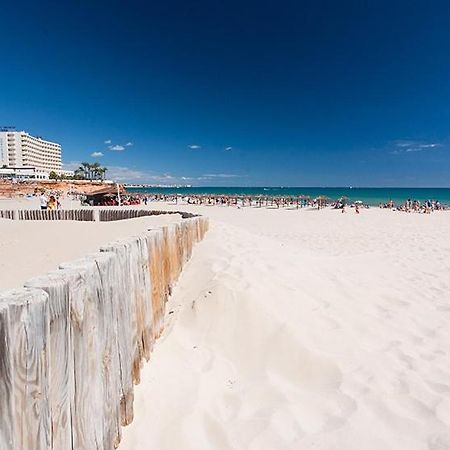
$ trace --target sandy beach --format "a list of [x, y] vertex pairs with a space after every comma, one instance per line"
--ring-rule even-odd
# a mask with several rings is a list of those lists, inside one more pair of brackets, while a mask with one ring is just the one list
[[[109, 242], [119, 239], [137, 235], [148, 229], [159, 227], [181, 219], [180, 215], [163, 215], [123, 221], [94, 223], [90, 222], [64, 221], [22, 221], [0, 220], [0, 289], [14, 288], [22, 286], [24, 282], [31, 278], [56, 269], [61, 263], [83, 257], [88, 254], [99, 251], [100, 246]], [[23, 208], [24, 202], [18, 201], [0, 201], [0, 207], [16, 207]], [[33, 206], [28, 202], [25, 206]]]
[[[167, 309], [166, 328], [142, 374], [142, 379], [135, 391], [135, 420], [123, 430], [122, 450], [266, 449], [439, 450], [450, 448], [450, 276], [450, 212], [438, 212], [430, 215], [408, 214], [373, 208], [356, 215], [351, 209], [345, 214], [331, 210], [285, 210], [249, 208], [178, 206], [157, 204], [148, 207], [186, 210], [210, 216], [210, 229], [203, 242], [197, 245], [174, 290]], [[152, 218], [104, 224], [15, 222], [0, 220], [0, 287], [16, 285], [34, 274], [53, 269], [60, 262], [77, 257], [120, 235], [133, 234], [153, 221], [174, 219]]]

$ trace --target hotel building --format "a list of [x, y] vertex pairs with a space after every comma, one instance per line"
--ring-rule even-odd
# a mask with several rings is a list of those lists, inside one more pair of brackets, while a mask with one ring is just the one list
[[14, 169], [13, 172], [17, 173], [18, 169], [26, 169], [27, 172], [36, 174], [29, 178], [48, 178], [48, 174], [53, 171], [60, 175], [61, 171], [61, 146], [59, 144], [45, 140], [39, 137], [35, 137], [23, 131], [4, 130], [6, 131], [0, 131], [0, 168]]

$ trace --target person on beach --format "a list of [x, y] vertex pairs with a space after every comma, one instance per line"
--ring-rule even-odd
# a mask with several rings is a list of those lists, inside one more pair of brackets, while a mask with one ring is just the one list
[[47, 205], [48, 209], [52, 210], [56, 209], [56, 205], [57, 206], [55, 197], [52, 194], [49, 199]]
[[47, 210], [47, 206], [48, 200], [45, 194], [45, 192], [41, 192], [41, 194], [39, 198], [40, 204], [41, 211], [42, 210]]

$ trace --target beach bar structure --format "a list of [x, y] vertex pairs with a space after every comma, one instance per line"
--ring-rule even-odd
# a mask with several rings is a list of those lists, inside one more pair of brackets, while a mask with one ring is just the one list
[[165, 304], [184, 265], [191, 255], [193, 245], [202, 239], [208, 228], [208, 220], [202, 216], [191, 216], [178, 222], [103, 246], [99, 252], [61, 265], [59, 269], [30, 280], [20, 289], [0, 291], [0, 450], [107, 450], [117, 448], [121, 439], [121, 427], [133, 421], [134, 385], [138, 383], [143, 362], [148, 360], [155, 341], [161, 334], [164, 326]]
[[109, 200], [113, 199], [117, 201], [119, 195], [125, 192], [123, 186], [114, 185], [110, 185], [84, 194], [86, 198], [85, 202], [92, 206], [96, 206], [103, 205]]

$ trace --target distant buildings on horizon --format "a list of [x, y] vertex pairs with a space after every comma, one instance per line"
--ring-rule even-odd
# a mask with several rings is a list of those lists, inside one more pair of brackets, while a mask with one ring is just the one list
[[38, 179], [42, 180], [49, 179], [49, 173], [54, 172], [58, 175], [73, 175], [72, 171], [62, 170], [61, 153], [61, 145], [57, 143], [46, 140], [40, 137], [35, 137], [24, 131], [17, 131], [11, 127], [0, 129], [0, 178], [33, 179]]

